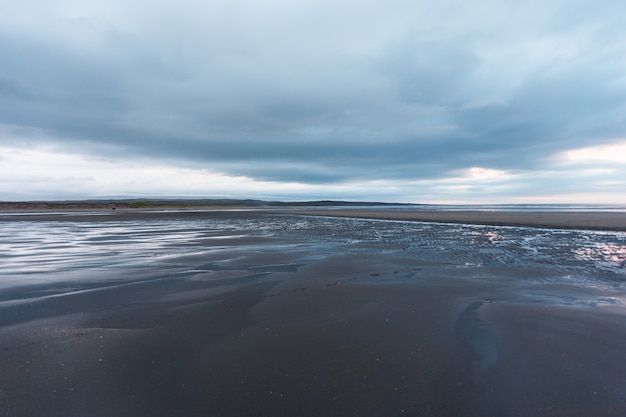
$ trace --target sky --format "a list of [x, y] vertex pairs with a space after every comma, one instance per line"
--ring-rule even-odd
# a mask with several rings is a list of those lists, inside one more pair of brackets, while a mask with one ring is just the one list
[[600, 203], [626, 204], [626, 4], [621, 0], [464, 1], [436, 0], [176, 0], [93, 0], [0, 0], [0, 201], [141, 197], [220, 197], [278, 200], [340, 200], [428, 203]]

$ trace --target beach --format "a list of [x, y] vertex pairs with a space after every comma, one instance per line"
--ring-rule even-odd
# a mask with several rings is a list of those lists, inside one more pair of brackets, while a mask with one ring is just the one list
[[538, 211], [458, 210], [452, 211], [430, 210], [389, 210], [384, 208], [372, 209], [329, 208], [317, 209], [306, 208], [290, 209], [279, 209], [248, 208], [228, 209], [195, 207], [183, 209], [174, 206], [149, 210], [124, 207], [114, 210], [108, 205], [100, 205], [62, 209], [44, 208], [40, 205], [34, 207], [26, 214], [19, 206], [6, 204], [0, 211], [0, 223], [3, 219], [2, 213], [9, 216], [6, 220], [28, 219], [35, 213], [39, 220], [54, 220], [62, 217], [67, 220], [114, 220], [158, 217], [162, 218], [183, 216], [194, 217], [206, 212], [217, 212], [232, 213], [249, 211], [270, 214], [284, 214], [389, 220], [504, 226], [590, 230], [626, 231], [626, 211]]
[[302, 215], [312, 215], [392, 220], [470, 224], [551, 228], [601, 230], [626, 231], [626, 212], [564, 212], [554, 211], [548, 212], [516, 211], [415, 211], [409, 210], [401, 211], [379, 210], [370, 210], [366, 209], [356, 210], [344, 209], [336, 210], [302, 210], [282, 211], [288, 213], [296, 213]]
[[626, 414], [625, 315], [626, 242], [624, 213], [408, 213], [368, 210], [91, 211], [0, 215], [0, 415], [13, 416], [460, 416], [613, 416]]

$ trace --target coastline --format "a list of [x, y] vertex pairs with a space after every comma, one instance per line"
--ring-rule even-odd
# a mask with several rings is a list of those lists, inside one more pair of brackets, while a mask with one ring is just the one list
[[156, 208], [120, 208], [115, 210], [102, 208], [82, 209], [74, 208], [23, 210], [0, 209], [0, 221], [121, 221], [148, 218], [170, 218], [175, 217], [200, 218], [218, 213], [235, 213], [243, 211], [247, 212], [273, 215], [277, 214], [286, 215], [338, 217], [381, 220], [461, 224], [577, 230], [626, 232], [626, 212], [566, 212], [478, 211], [405, 211], [381, 209], [347, 209], [335, 208], [321, 209], [233, 207], [178, 207], [173, 206]]
[[271, 210], [274, 213], [316, 216], [343, 217], [386, 220], [428, 222], [460, 224], [545, 228], [585, 230], [608, 231], [626, 231], [626, 213], [620, 212], [510, 212], [484, 211], [400, 211], [378, 210], [353, 210], [349, 209], [343, 210], [330, 209], [328, 210]]

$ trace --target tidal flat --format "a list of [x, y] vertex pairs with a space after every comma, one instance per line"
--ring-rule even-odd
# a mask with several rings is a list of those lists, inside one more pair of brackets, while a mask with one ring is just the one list
[[626, 232], [410, 221], [286, 213], [217, 210], [192, 212], [62, 213], [11, 214], [0, 216], [0, 416], [285, 416], [626, 416]]

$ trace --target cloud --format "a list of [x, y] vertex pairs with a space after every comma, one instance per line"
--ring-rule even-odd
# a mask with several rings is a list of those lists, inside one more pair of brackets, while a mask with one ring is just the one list
[[[216, 196], [231, 196], [233, 187], [253, 195], [262, 195], [270, 190], [277, 193], [286, 194], [293, 190], [305, 191], [308, 185], [295, 182], [274, 183], [259, 181], [246, 177], [234, 177], [202, 169], [193, 169], [177, 168], [165, 165], [154, 165], [124, 160], [112, 160], [104, 158], [83, 158], [50, 150], [14, 149], [0, 148], [2, 154], [0, 172], [3, 179], [1, 192], [11, 195], [20, 195], [21, 188], [26, 184], [33, 194], [53, 199], [59, 188], [65, 189], [64, 198], [122, 196], [148, 196], [159, 195], [197, 197], [209, 194]], [[31, 170], [33, 165], [39, 168], [35, 171]]]
[[[25, 0], [4, 8], [0, 25], [0, 147], [44, 149], [86, 159], [98, 157], [177, 170], [207, 171], [231, 178], [249, 178], [253, 183], [300, 184], [303, 195], [323, 198], [328, 187], [385, 182], [398, 201], [419, 198], [408, 187], [392, 185], [449, 179], [480, 166], [486, 172], [524, 172], [523, 178], [503, 176], [499, 196], [525, 191], [520, 181], [528, 181], [528, 187], [554, 192], [563, 184], [537, 181], [546, 172], [562, 172], [558, 157], [568, 150], [615, 143], [626, 129], [626, 45], [619, 1], [589, 3], [581, 1], [516, 2], [483, 0], [471, 3], [455, 1], [301, 1], [179, 1], [94, 2]], [[485, 187], [473, 190], [487, 199], [495, 196]], [[253, 191], [237, 183], [243, 194]]]
[[588, 164], [592, 163], [597, 164], [615, 164], [623, 167], [626, 163], [626, 139], [619, 142], [605, 145], [603, 145], [574, 149], [566, 151], [560, 156], [565, 164]]

